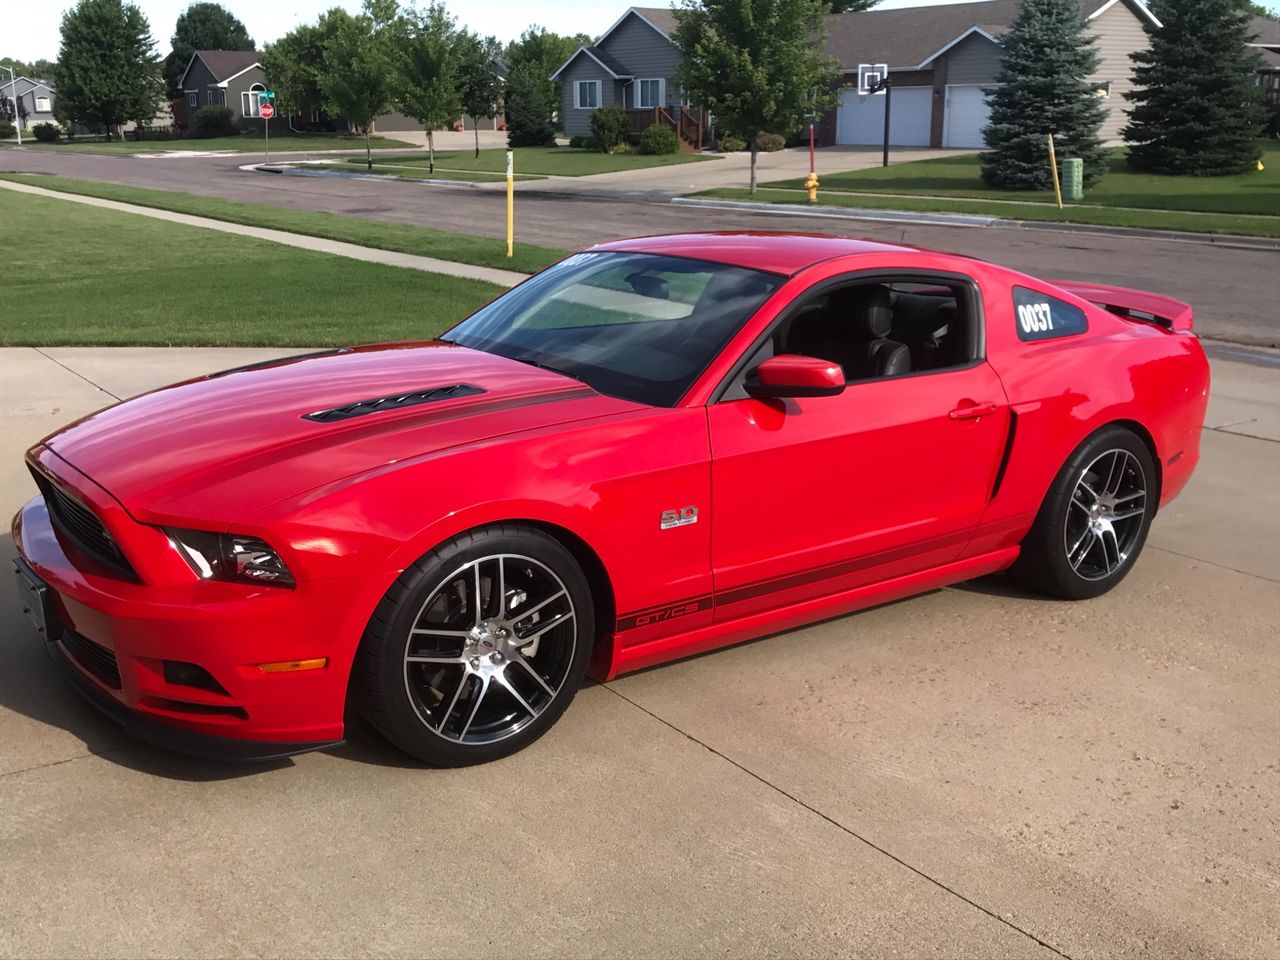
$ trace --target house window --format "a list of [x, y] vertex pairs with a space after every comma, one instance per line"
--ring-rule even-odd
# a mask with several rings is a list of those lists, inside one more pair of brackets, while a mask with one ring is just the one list
[[663, 106], [665, 102], [665, 81], [661, 79], [641, 79], [636, 81], [636, 107], [641, 108], [649, 108]]
[[225, 106], [226, 102], [225, 95], [225, 90], [215, 87], [209, 87], [207, 91], [209, 105], [218, 106]]
[[260, 116], [260, 94], [266, 90], [261, 83], [254, 83], [248, 91], [242, 92], [242, 116], [250, 118], [255, 118]]
[[199, 107], [199, 95], [198, 91], [185, 91], [188, 106], [193, 109]]
[[598, 80], [576, 81], [575, 88], [575, 106], [579, 109], [594, 109], [600, 107], [600, 85]]
[[35, 97], [35, 108], [36, 112], [51, 112], [51, 102], [49, 97]]

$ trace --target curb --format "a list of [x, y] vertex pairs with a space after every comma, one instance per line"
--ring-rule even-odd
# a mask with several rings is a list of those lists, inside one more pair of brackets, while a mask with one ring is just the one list
[[1261, 250], [1280, 250], [1280, 238], [1219, 234], [1046, 221], [1032, 221], [972, 215], [917, 212], [727, 200], [710, 198], [676, 197], [668, 201], [674, 205], [743, 210], [775, 215], [808, 216], [817, 218], [891, 222], [917, 225], [995, 227], [1128, 237], [1163, 241], [1202, 244], [1228, 249]]
[[974, 215], [898, 211], [811, 205], [779, 204], [706, 198], [675, 197], [668, 202], [673, 205], [750, 211], [774, 215], [803, 216], [832, 219], [868, 220], [921, 225], [962, 226], [981, 227], [1018, 225], [1017, 221]]
[[347, 172], [342, 171], [276, 166], [265, 163], [241, 165], [238, 169], [242, 171], [289, 176], [338, 178], [340, 179], [394, 182], [452, 189], [472, 189], [478, 186], [478, 182], [454, 180], [406, 178], [389, 175]]

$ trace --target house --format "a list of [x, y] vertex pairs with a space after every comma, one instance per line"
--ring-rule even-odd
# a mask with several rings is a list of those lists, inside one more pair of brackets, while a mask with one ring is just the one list
[[1263, 16], [1254, 16], [1250, 24], [1251, 40], [1249, 45], [1259, 56], [1259, 66], [1256, 78], [1256, 82], [1261, 89], [1264, 101], [1273, 108], [1280, 105], [1280, 22]]
[[231, 109], [233, 123], [242, 127], [258, 123], [261, 94], [268, 89], [266, 76], [255, 51], [198, 50], [193, 54], [179, 82], [183, 99], [176, 102], [184, 109], [185, 117], [179, 118], [177, 109], [174, 117], [190, 124], [197, 110], [206, 106], [225, 106]]
[[561, 118], [566, 136], [589, 136], [592, 109], [619, 103], [629, 114], [633, 139], [654, 122], [671, 125], [690, 146], [700, 147], [706, 132], [705, 111], [691, 108], [684, 100], [676, 74], [683, 59], [672, 38], [677, 24], [672, 9], [631, 7], [591, 45], [580, 47], [549, 79], [562, 84]]
[[[53, 109], [55, 98], [54, 88], [45, 81], [28, 78], [24, 76], [18, 76], [10, 80], [0, 81], [0, 96], [10, 103], [12, 112], [15, 117], [15, 126], [27, 130], [40, 123], [55, 123]], [[25, 108], [26, 120], [22, 120], [22, 112], [19, 108], [19, 103]]]
[[[989, 107], [984, 93], [994, 85], [1000, 66], [1000, 42], [1020, 10], [1020, 0], [982, 0], [978, 2], [836, 14], [828, 17], [826, 50], [854, 86], [842, 90], [840, 105], [823, 119], [818, 131], [821, 144], [879, 144], [883, 141], [884, 95], [859, 96], [856, 86], [858, 64], [887, 64], [892, 85], [889, 141], [895, 145], [970, 148], [984, 147], [982, 132], [988, 121]], [[1091, 79], [1108, 109], [1100, 134], [1105, 141], [1118, 141], [1127, 120], [1124, 92], [1132, 88], [1132, 52], [1149, 46], [1143, 25], [1160, 23], [1141, 0], [1081, 0], [1088, 34], [1096, 37], [1099, 65]]]

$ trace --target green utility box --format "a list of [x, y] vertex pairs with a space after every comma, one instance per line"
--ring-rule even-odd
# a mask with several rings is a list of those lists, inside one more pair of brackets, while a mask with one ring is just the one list
[[1079, 201], [1083, 199], [1083, 161], [1079, 158], [1067, 158], [1062, 161], [1062, 180], [1061, 187], [1064, 200]]

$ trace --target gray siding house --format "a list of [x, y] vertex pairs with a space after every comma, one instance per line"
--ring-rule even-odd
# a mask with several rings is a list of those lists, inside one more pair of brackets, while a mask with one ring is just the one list
[[692, 146], [701, 147], [706, 125], [704, 112], [685, 104], [676, 74], [683, 58], [671, 38], [677, 24], [672, 9], [631, 7], [591, 45], [581, 47], [549, 78], [564, 85], [561, 109], [564, 133], [569, 136], [589, 136], [591, 110], [616, 103], [628, 111], [634, 137], [654, 122], [670, 125]]
[[225, 106], [231, 109], [233, 122], [242, 128], [260, 123], [260, 94], [268, 89], [267, 80], [256, 51], [201, 50], [194, 53], [179, 82], [183, 94], [180, 103], [186, 115], [182, 118], [189, 125], [199, 108], [206, 106]]
[[[54, 88], [44, 81], [18, 76], [13, 79], [0, 82], [0, 96], [11, 103], [15, 120], [15, 125], [26, 131], [40, 123], [55, 123], [53, 112], [55, 97]], [[19, 104], [25, 108], [27, 116], [24, 122], [18, 109]]]
[[[883, 139], [884, 96], [859, 96], [856, 87], [858, 64], [887, 64], [893, 85], [889, 140], [896, 145], [971, 148], [984, 147], [982, 132], [989, 119], [987, 93], [995, 83], [1000, 64], [1000, 40], [1019, 12], [1021, 0], [983, 0], [975, 2], [839, 14], [828, 17], [826, 52], [837, 60], [853, 87], [842, 90], [840, 105], [824, 117], [819, 129], [821, 144], [879, 144]], [[1099, 65], [1092, 79], [1108, 110], [1101, 132], [1104, 141], [1118, 141], [1126, 121], [1124, 92], [1132, 88], [1132, 52], [1148, 47], [1144, 23], [1158, 27], [1160, 23], [1141, 0], [1081, 0], [1088, 33], [1096, 38]]]

